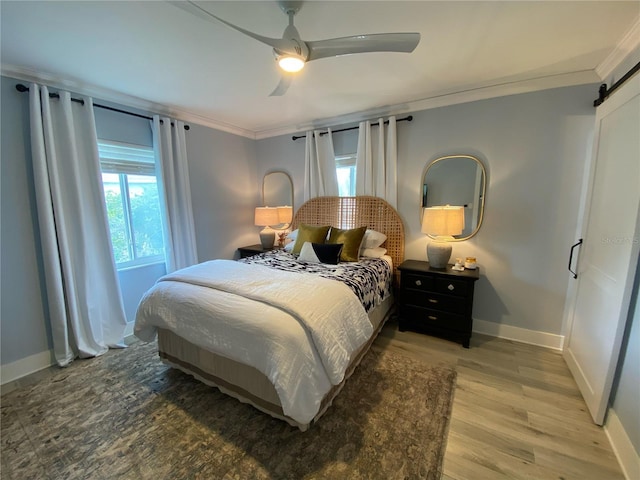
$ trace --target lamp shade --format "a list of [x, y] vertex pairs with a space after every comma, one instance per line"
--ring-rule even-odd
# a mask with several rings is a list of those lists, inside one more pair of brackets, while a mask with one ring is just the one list
[[441, 236], [451, 236], [460, 235], [464, 229], [464, 209], [460, 206], [448, 206], [437, 206], [425, 208], [424, 207], [421, 232], [436, 237]]
[[292, 206], [279, 206], [277, 207], [279, 223], [284, 224], [291, 223], [293, 215], [293, 210]]
[[256, 207], [255, 209], [254, 224], [258, 226], [263, 226], [278, 225], [280, 222], [278, 212], [278, 208], [274, 207]]

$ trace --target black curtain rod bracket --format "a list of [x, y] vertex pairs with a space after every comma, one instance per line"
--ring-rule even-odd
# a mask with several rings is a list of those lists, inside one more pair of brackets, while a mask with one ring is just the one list
[[[116, 112], [145, 119], [152, 120], [153, 118], [145, 115], [139, 114], [100, 104], [94, 103], [94, 107]], [[29, 88], [22, 84], [16, 84], [16, 90], [21, 93], [28, 92]], [[84, 105], [84, 100], [75, 98], [71, 98], [71, 101]], [[49, 98], [59, 98], [59, 93], [49, 93]], [[185, 124], [184, 128], [186, 131], [190, 130], [190, 126]], [[160, 121], [161, 125], [163, 122], [161, 119]], [[173, 127], [173, 122], [171, 124]]]
[[[359, 126], [350, 127], [341, 129], [333, 130], [332, 133], [335, 133], [347, 131], [354, 130], [359, 128]], [[402, 118], [396, 120], [396, 122], [407, 121], [412, 121], [414, 116], [410, 115], [409, 116]], [[296, 136], [292, 136], [292, 141], [298, 140], [296, 139], [306, 138], [306, 135], [302, 135]], [[322, 132], [318, 135], [322, 136], [327, 134], [329, 132]], [[379, 123], [372, 123], [372, 126], [377, 126]], [[387, 120], [382, 123], [387, 124], [390, 122]]]

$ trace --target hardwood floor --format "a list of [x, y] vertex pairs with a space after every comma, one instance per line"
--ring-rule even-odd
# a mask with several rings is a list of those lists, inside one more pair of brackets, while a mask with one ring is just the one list
[[625, 479], [604, 430], [593, 423], [576, 385], [560, 353], [538, 347], [476, 334], [472, 337], [470, 350], [458, 344], [413, 332], [399, 332], [394, 321], [385, 326], [376, 342], [377, 345], [411, 357], [419, 358], [427, 362], [455, 365], [458, 373], [456, 390], [445, 459], [443, 480], [555, 479], [606, 480]]

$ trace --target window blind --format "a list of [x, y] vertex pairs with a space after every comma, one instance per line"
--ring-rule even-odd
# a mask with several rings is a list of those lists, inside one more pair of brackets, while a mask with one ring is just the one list
[[98, 143], [98, 148], [102, 172], [107, 173], [149, 175], [155, 175], [155, 156], [152, 148], [143, 146], [100, 140]]

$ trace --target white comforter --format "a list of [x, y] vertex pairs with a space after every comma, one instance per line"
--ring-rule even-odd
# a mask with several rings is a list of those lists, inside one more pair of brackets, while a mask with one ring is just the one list
[[196, 345], [254, 367], [267, 376], [276, 388], [285, 414], [303, 424], [309, 423], [318, 412], [322, 398], [332, 386], [341, 382], [352, 356], [372, 335], [373, 329], [364, 309], [353, 292], [344, 284], [309, 274], [280, 271], [257, 265], [250, 265], [228, 260], [216, 260], [192, 266], [162, 277], [154, 287], [145, 294], [138, 308], [134, 334], [143, 341], [154, 341], [157, 327], [168, 329]]

